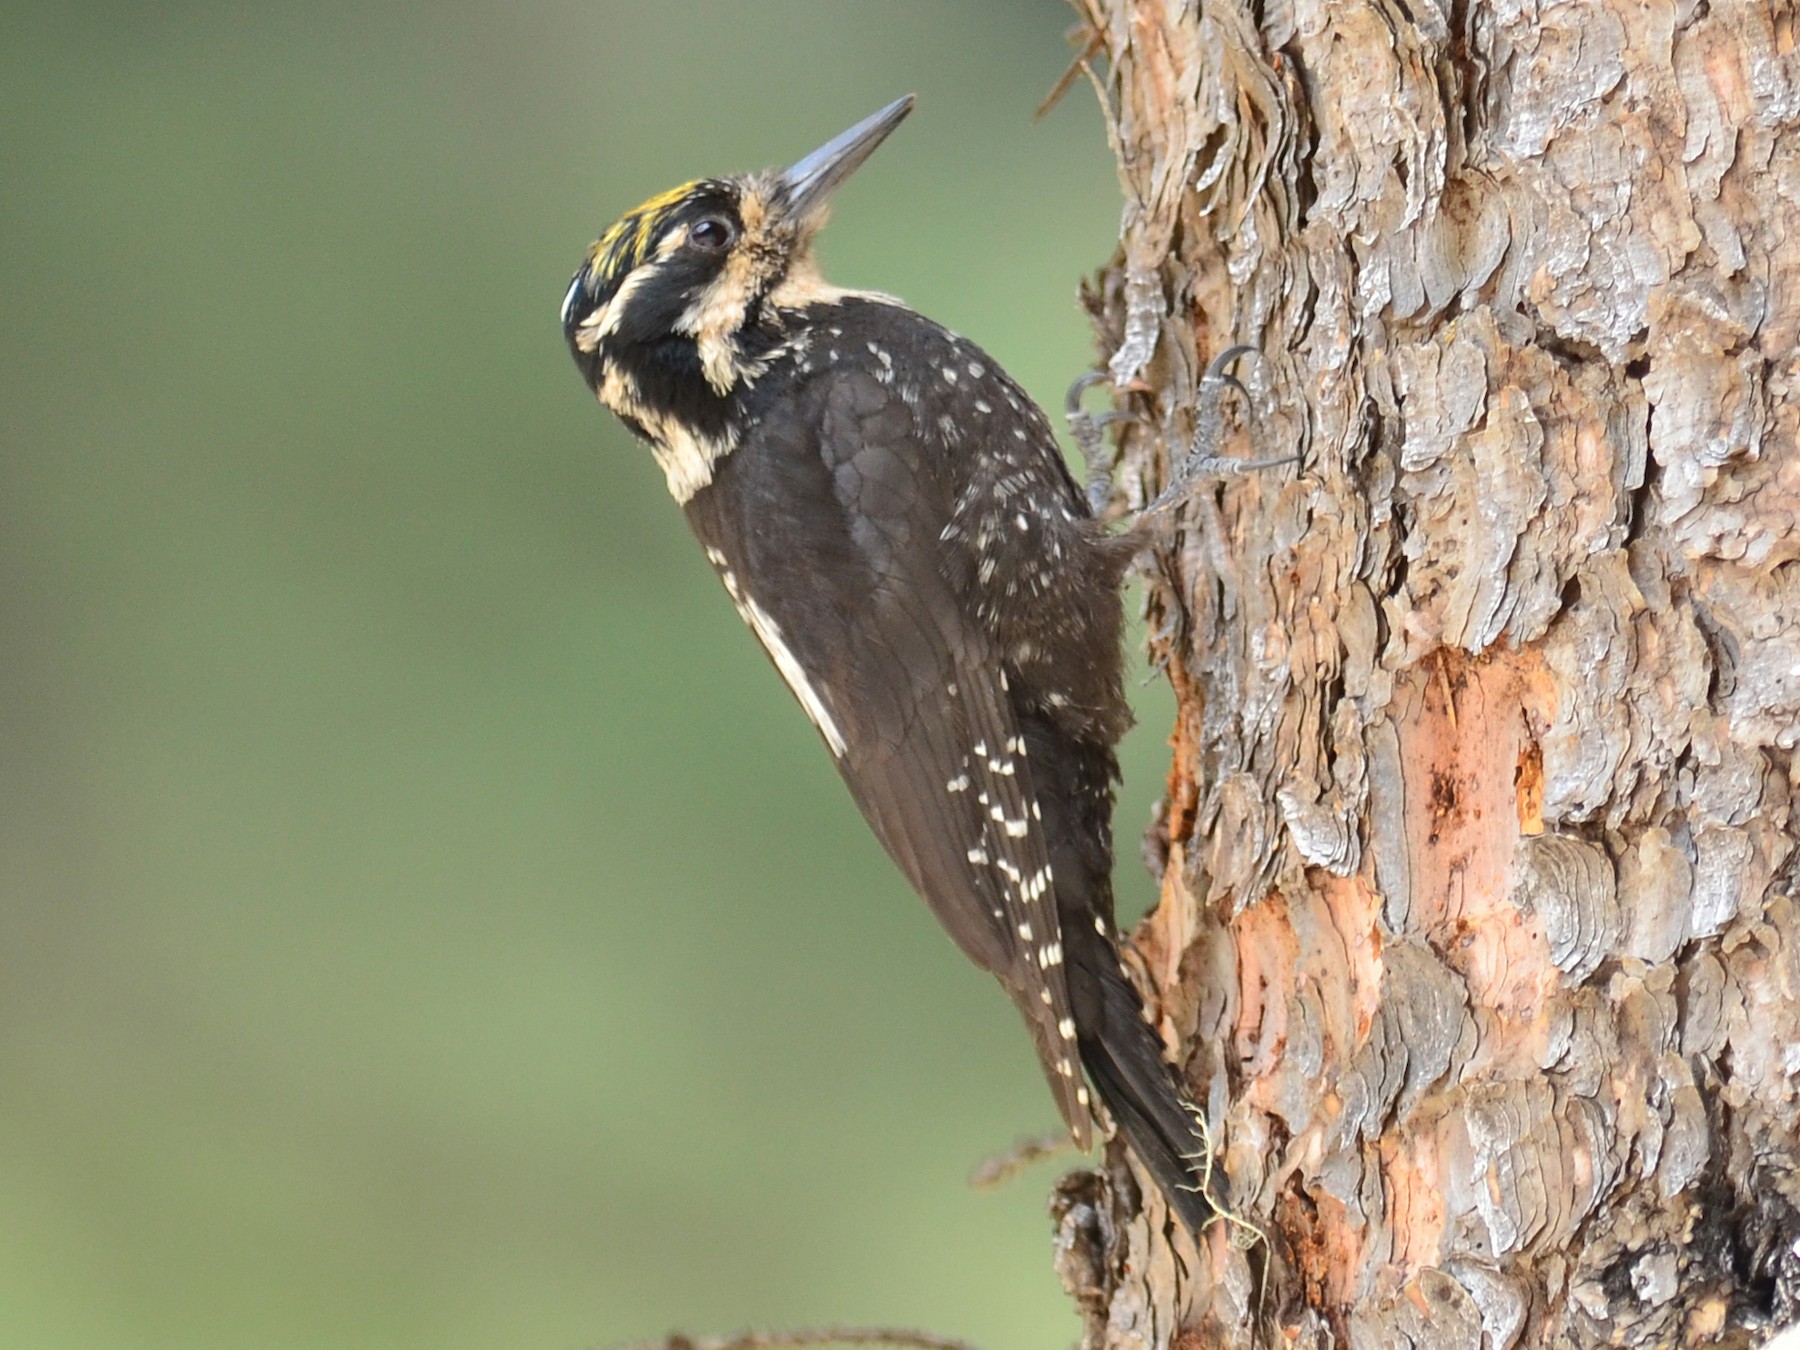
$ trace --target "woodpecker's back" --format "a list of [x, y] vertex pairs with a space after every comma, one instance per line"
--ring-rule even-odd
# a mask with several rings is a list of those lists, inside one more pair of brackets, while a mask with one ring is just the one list
[[1206, 1145], [1117, 958], [1110, 886], [1114, 745], [1130, 721], [1121, 686], [1121, 578], [1131, 550], [1092, 519], [1040, 410], [984, 352], [887, 296], [836, 289], [819, 278], [808, 251], [831, 192], [910, 110], [910, 97], [888, 107], [782, 173], [695, 182], [647, 202], [601, 237], [571, 285], [562, 312], [569, 345], [597, 397], [647, 440], [730, 597], [820, 733], [871, 828], [965, 954], [998, 977], [1024, 1015], [1065, 1122], [1085, 1148], [1096, 1120], [1088, 1082], [1191, 1230], [1211, 1215], [1194, 1174]]

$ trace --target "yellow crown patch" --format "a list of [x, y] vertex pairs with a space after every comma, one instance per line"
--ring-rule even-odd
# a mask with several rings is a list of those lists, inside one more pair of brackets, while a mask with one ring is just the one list
[[696, 180], [654, 196], [629, 212], [608, 229], [590, 249], [588, 258], [589, 272], [604, 286], [617, 281], [645, 260], [652, 239], [663, 220], [698, 185]]

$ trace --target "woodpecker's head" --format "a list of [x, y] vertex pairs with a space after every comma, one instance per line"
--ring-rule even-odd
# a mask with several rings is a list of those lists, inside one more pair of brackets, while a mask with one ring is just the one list
[[820, 298], [828, 291], [810, 257], [810, 243], [825, 219], [831, 195], [910, 111], [914, 98], [908, 94], [852, 127], [783, 171], [694, 181], [650, 199], [618, 221], [593, 245], [569, 286], [561, 311], [565, 337], [590, 386], [616, 413], [642, 419], [646, 403], [667, 405], [671, 397], [723, 396], [759, 370], [758, 354], [772, 344], [775, 311]]

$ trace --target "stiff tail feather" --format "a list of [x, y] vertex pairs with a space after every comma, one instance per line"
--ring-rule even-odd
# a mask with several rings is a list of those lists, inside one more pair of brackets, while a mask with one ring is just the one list
[[1134, 1154], [1146, 1168], [1186, 1228], [1197, 1237], [1217, 1212], [1205, 1189], [1210, 1147], [1198, 1110], [1186, 1100], [1172, 1067], [1163, 1059], [1160, 1040], [1144, 1018], [1141, 1000], [1108, 951], [1087, 973], [1097, 986], [1100, 1017], [1090, 1021], [1079, 1041], [1082, 1063], [1095, 1089]]

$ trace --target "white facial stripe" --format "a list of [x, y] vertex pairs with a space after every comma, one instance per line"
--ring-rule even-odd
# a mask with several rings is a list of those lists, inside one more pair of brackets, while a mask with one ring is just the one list
[[756, 249], [740, 246], [727, 257], [720, 272], [675, 321], [675, 331], [693, 336], [706, 380], [717, 393], [727, 394], [740, 375], [754, 375], [739, 368], [737, 336], [743, 328], [750, 301], [767, 281], [772, 258]]
[[636, 289], [644, 284], [655, 269], [649, 265], [641, 265], [628, 274], [608, 302], [589, 315], [577, 329], [577, 344], [583, 351], [593, 351], [603, 339], [616, 329], [624, 314]]

